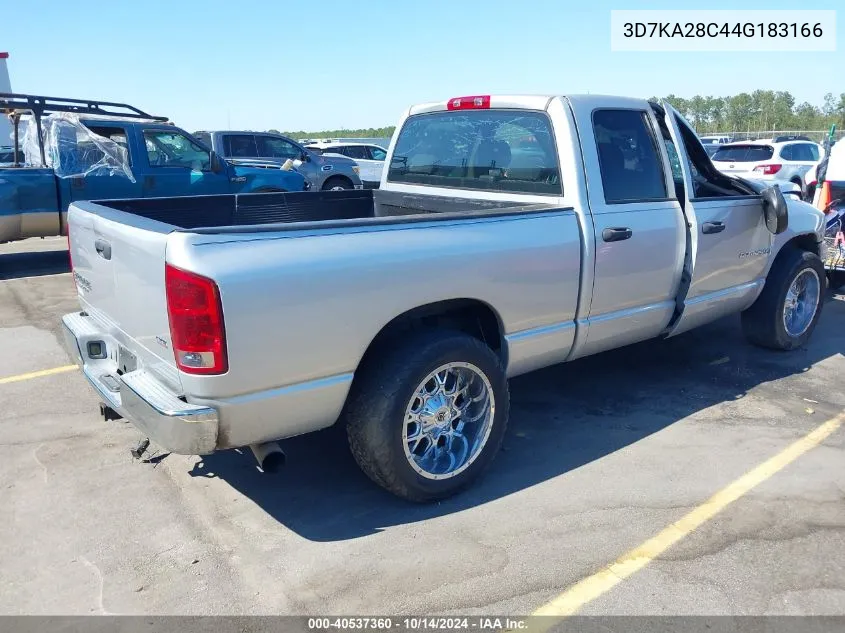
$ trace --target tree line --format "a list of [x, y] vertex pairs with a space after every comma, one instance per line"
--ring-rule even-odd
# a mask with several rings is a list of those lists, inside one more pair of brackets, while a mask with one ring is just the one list
[[[823, 104], [819, 106], [806, 102], [797, 103], [795, 97], [788, 91], [757, 90], [750, 93], [744, 92], [733, 96], [719, 97], [695, 95], [689, 99], [670, 94], [666, 98], [695, 128], [699, 134], [719, 132], [827, 130], [835, 123], [839, 132], [845, 131], [845, 92], [836, 96], [832, 93], [825, 94]], [[295, 131], [279, 132], [274, 129], [268, 132], [279, 133], [294, 138], [391, 138], [396, 126], [377, 128], [341, 129], [317, 131]]]
[[379, 128], [341, 129], [318, 131], [290, 131], [280, 132], [276, 130], [269, 130], [269, 132], [281, 134], [288, 137], [297, 139], [326, 138], [388, 138], [392, 136], [396, 126], [388, 126]]
[[826, 130], [835, 123], [839, 132], [845, 128], [845, 92], [836, 96], [832, 93], [827, 93], [820, 107], [805, 101], [800, 103], [787, 91], [757, 90], [751, 93], [744, 92], [730, 97], [695, 96], [687, 99], [670, 94], [666, 98], [695, 128], [699, 134], [714, 132]]

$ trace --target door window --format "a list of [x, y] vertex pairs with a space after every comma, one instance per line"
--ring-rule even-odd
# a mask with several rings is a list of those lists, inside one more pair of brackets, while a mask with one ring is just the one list
[[126, 159], [130, 166], [132, 165], [131, 155], [129, 152], [127, 136], [126, 130], [122, 127], [102, 126], [98, 126], [86, 125], [87, 128], [97, 135], [106, 138], [115, 143], [126, 152]]
[[802, 162], [814, 162], [818, 160], [818, 148], [813, 145], [804, 143], [806, 144], [798, 144], [794, 146], [795, 152], [795, 158], [793, 159]]
[[606, 203], [617, 203], [650, 200], [662, 200], [667, 198], [666, 184], [661, 159], [645, 111], [604, 109], [593, 112], [593, 126], [596, 140]]
[[344, 154], [345, 155], [353, 159], [361, 159], [368, 160], [370, 157], [369, 153], [366, 147], [362, 146], [346, 146]]
[[787, 145], [781, 148], [780, 157], [785, 160], [791, 161], [800, 160], [798, 157], [798, 146], [794, 145]]
[[381, 161], [385, 160], [387, 155], [386, 151], [378, 147], [371, 146], [369, 147], [371, 158], [372, 160]]
[[292, 143], [283, 139], [269, 136], [257, 136], [258, 152], [258, 156], [265, 158], [291, 159], [296, 160], [300, 158], [302, 153], [301, 149]]
[[210, 154], [207, 150], [182, 133], [164, 130], [146, 130], [143, 134], [150, 167], [177, 167], [188, 168], [194, 171], [210, 171]]
[[224, 136], [224, 151], [226, 157], [237, 158], [253, 158], [259, 156], [254, 135], [238, 134], [230, 134]]

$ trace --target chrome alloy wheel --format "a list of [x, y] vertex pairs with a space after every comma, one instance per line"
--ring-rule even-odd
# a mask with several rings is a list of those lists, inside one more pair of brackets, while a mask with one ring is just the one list
[[406, 457], [414, 470], [425, 478], [439, 480], [455, 477], [469, 467], [481, 453], [490, 435], [495, 411], [495, 399], [490, 381], [479, 368], [469, 363], [451, 362], [438, 367], [418, 385], [406, 408], [402, 440]]
[[784, 304], [783, 315], [784, 328], [789, 336], [794, 337], [801, 336], [809, 327], [812, 322], [817, 310], [821, 291], [821, 284], [819, 276], [816, 270], [808, 268], [800, 272], [793, 281], [787, 292]]

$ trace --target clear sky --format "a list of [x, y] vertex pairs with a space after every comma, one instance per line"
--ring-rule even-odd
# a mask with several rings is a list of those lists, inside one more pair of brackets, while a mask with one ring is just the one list
[[[407, 105], [469, 94], [506, 93], [604, 93], [647, 97], [672, 93], [685, 97], [700, 94], [723, 96], [757, 89], [790, 90], [797, 100], [821, 105], [824, 92], [845, 93], [845, 6], [841, 1], [747, 0], [692, 2], [625, 2], [545, 0], [362, 0], [358, 2], [293, 0], [95, 2], [78, 0], [32, 6], [0, 0], [0, 51], [8, 51], [12, 88], [17, 92], [128, 102], [154, 114], [167, 116], [189, 130], [226, 128], [315, 130], [393, 125]], [[836, 53], [616, 53], [610, 51], [610, 10], [614, 8], [803, 9], [838, 9]]]

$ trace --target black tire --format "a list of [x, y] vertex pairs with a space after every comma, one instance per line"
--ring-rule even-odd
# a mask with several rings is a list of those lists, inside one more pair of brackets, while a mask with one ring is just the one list
[[323, 185], [322, 190], [331, 190], [335, 188], [339, 188], [344, 190], [348, 190], [353, 189], [353, 185], [351, 181], [344, 177], [340, 176], [333, 176], [325, 181]]
[[[813, 253], [795, 248], [788, 248], [777, 257], [767, 278], [763, 291], [753, 305], [741, 314], [741, 318], [743, 330], [747, 340], [756, 345], [767, 348], [781, 350], [792, 350], [803, 346], [811, 335], [817, 323], [823, 307], [826, 282], [824, 267], [819, 257]], [[787, 292], [797, 276], [806, 269], [812, 269], [818, 275], [819, 283], [818, 299], [812, 320], [804, 332], [796, 336], [791, 335], [785, 328], [783, 315]]]
[[833, 270], [835, 271], [828, 271], [827, 275], [828, 277], [828, 287], [833, 290], [837, 290], [843, 286], [845, 286], [845, 271]]
[[[351, 451], [358, 465], [371, 480], [397, 496], [413, 502], [430, 502], [452, 496], [479, 478], [490, 465], [501, 447], [509, 415], [509, 392], [504, 368], [498, 356], [481, 341], [461, 332], [446, 330], [428, 330], [409, 337], [398, 344], [383, 347], [383, 352], [374, 354], [357, 373], [345, 412], [347, 431]], [[431, 479], [420, 474], [411, 466], [403, 445], [403, 430], [407, 407], [419, 384], [434, 370], [449, 362], [472, 363], [490, 382], [494, 399], [494, 410], [489, 435], [477, 456], [466, 469], [447, 479]]]

